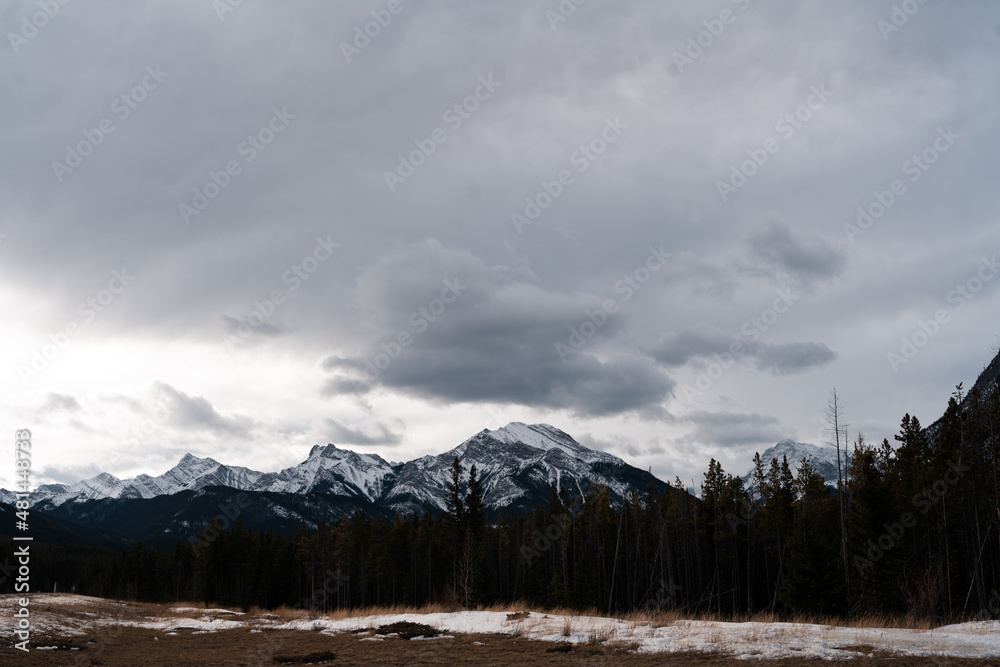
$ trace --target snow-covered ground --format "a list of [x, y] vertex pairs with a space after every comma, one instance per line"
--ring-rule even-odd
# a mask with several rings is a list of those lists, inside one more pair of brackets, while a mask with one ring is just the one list
[[[842, 660], [879, 650], [909, 656], [939, 656], [977, 658], [1000, 658], [1000, 621], [979, 621], [924, 630], [853, 628], [788, 623], [731, 623], [700, 621], [678, 621], [664, 626], [613, 618], [529, 613], [526, 618], [512, 620], [503, 612], [469, 611], [446, 613], [368, 615], [342, 619], [314, 618], [284, 621], [270, 614], [255, 617], [226, 609], [169, 608], [169, 614], [142, 617], [132, 613], [127, 618], [116, 618], [115, 608], [127, 609], [127, 604], [80, 596], [48, 595], [32, 597], [38, 601], [33, 614], [34, 632], [54, 636], [77, 636], [108, 625], [121, 625], [169, 632], [182, 628], [208, 633], [240, 628], [315, 631], [332, 634], [406, 621], [425, 624], [446, 633], [489, 633], [515, 635], [539, 641], [581, 643], [596, 641], [631, 645], [639, 652], [666, 653], [699, 651], [724, 654], [745, 659], [808, 657]], [[15, 605], [15, 596], [0, 596], [0, 615], [8, 618]], [[382, 638], [373, 635], [362, 637], [369, 641], [378, 641]]]

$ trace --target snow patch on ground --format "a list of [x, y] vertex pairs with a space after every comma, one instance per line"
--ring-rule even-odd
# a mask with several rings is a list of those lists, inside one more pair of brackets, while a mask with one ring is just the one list
[[[719, 653], [745, 659], [817, 658], [842, 660], [860, 656], [860, 651], [885, 651], [902, 656], [940, 656], [974, 658], [1000, 658], [1000, 621], [980, 621], [939, 627], [933, 630], [914, 630], [840, 627], [791, 623], [732, 623], [701, 621], [678, 621], [661, 627], [645, 622], [591, 616], [530, 614], [514, 620], [505, 612], [468, 611], [447, 613], [367, 615], [341, 619], [317, 618], [282, 621], [266, 617], [248, 617], [232, 610], [173, 607], [168, 611], [182, 616], [117, 619], [115, 610], [129, 604], [70, 595], [32, 595], [32, 622], [35, 632], [52, 637], [73, 637], [116, 625], [161, 630], [168, 634], [184, 628], [199, 634], [235, 629], [320, 631], [330, 634], [368, 629], [403, 621], [428, 625], [444, 634], [432, 639], [448, 639], [459, 633], [507, 634], [534, 640], [577, 644], [596, 642], [625, 645], [641, 653], [663, 653], [696, 652]], [[16, 595], [0, 595], [0, 615], [10, 615], [18, 601]], [[99, 603], [107, 610], [100, 618], [82, 610]], [[382, 641], [381, 637], [370, 636], [359, 641]]]

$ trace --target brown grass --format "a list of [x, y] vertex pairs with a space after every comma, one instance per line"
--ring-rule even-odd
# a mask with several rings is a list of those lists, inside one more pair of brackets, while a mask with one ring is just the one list
[[[609, 665], [616, 667], [653, 667], [667, 664], [677, 667], [748, 667], [748, 662], [710, 653], [660, 654], [637, 654], [612, 642], [596, 645], [540, 642], [500, 635], [458, 635], [446, 641], [416, 642], [388, 639], [383, 642], [361, 641], [361, 637], [347, 633], [332, 635], [295, 631], [251, 634], [244, 630], [229, 630], [205, 635], [182, 631], [170, 637], [160, 631], [138, 628], [124, 628], [120, 634], [113, 637], [104, 632], [81, 638], [50, 640], [58, 649], [24, 654], [7, 646], [0, 646], [0, 663], [29, 667], [49, 667], [93, 665], [108, 667], [160, 666], [181, 667], [245, 667], [249, 665], [278, 665], [286, 661], [301, 665], [305, 659], [316, 664], [334, 654], [333, 664], [356, 665], [446, 665], [453, 667], [489, 665], [495, 667]], [[850, 663], [867, 667], [996, 667], [996, 661], [929, 657], [919, 658], [875, 653], [872, 657], [859, 657]], [[749, 667], [817, 667], [826, 662], [806, 659], [754, 660]]]
[[[596, 608], [578, 609], [563, 607], [545, 607], [520, 601], [509, 604], [498, 604], [463, 607], [447, 602], [430, 603], [422, 606], [398, 605], [329, 610], [325, 613], [284, 606], [273, 609], [265, 609], [258, 606], [250, 607], [244, 618], [265, 618], [283, 622], [318, 618], [334, 620], [380, 615], [447, 613], [466, 610], [506, 613], [510, 621], [527, 618], [529, 614], [577, 617], [583, 616], [616, 618], [628, 624], [662, 627], [686, 621], [737, 623], [794, 623], [865, 629], [877, 628], [928, 631], [940, 626], [972, 619], [931, 620], [913, 617], [872, 614], [849, 618], [804, 615], [788, 616], [767, 612], [748, 614], [726, 615], [713, 612], [685, 613], [678, 610], [639, 610], [622, 614], [609, 614]], [[137, 620], [150, 616], [166, 617], [191, 614], [197, 612], [172, 612], [173, 608], [188, 607], [207, 613], [224, 607], [197, 602], [175, 602], [159, 604], [102, 600], [104, 604], [111, 605], [112, 614], [124, 620]], [[38, 602], [44, 602], [44, 596], [38, 596]]]

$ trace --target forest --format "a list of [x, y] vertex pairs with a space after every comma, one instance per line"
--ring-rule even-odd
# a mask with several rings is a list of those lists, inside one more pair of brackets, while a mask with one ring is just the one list
[[665, 493], [634, 493], [616, 506], [606, 488], [592, 488], [586, 497], [573, 497], [552, 487], [548, 503], [528, 514], [484, 520], [483, 491], [474, 467], [466, 472], [456, 458], [448, 490], [447, 509], [439, 516], [397, 516], [391, 521], [356, 513], [334, 524], [282, 534], [246, 530], [238, 521], [223, 531], [208, 525], [198, 540], [167, 550], [144, 543], [118, 555], [77, 548], [36, 545], [33, 580], [82, 594], [150, 602], [194, 601], [246, 608], [289, 606], [323, 612], [338, 608], [439, 603], [467, 606], [520, 603], [612, 613], [643, 609], [675, 609], [684, 613], [735, 616], [765, 611], [788, 617], [810, 615], [845, 617], [872, 614], [943, 620], [1000, 616], [1000, 391], [983, 400], [976, 389], [964, 397], [959, 386], [940, 421], [926, 430], [914, 416], [904, 415], [893, 443], [869, 444], [860, 433], [847, 443], [836, 426], [837, 445], [845, 450], [842, 476], [826, 483], [806, 461], [793, 476], [794, 462], [775, 460], [765, 467], [758, 456], [750, 485], [710, 461], [697, 498], [687, 492], [678, 478]]

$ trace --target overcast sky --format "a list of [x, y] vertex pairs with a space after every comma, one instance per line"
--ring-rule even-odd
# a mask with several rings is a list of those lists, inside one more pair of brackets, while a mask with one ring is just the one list
[[[995, 353], [1000, 277], [997, 215], [1000, 7], [996, 2], [655, 0], [472, 3], [467, 1], [137, 2], [13, 0], [3, 5], [0, 207], [0, 416], [12, 440], [16, 427], [34, 431], [34, 483], [73, 482], [105, 470], [120, 477], [166, 471], [186, 452], [266, 471], [303, 461], [314, 443], [331, 443], [401, 461], [450, 449], [476, 432], [514, 421], [549, 423], [664, 479], [700, 480], [711, 456], [741, 474], [754, 454], [786, 437], [819, 444], [828, 394], [836, 386], [852, 433], [890, 441], [906, 411], [928, 424], [940, 415], [956, 383], [970, 385]], [[12, 466], [2, 466], [0, 486], [13, 487]]]

